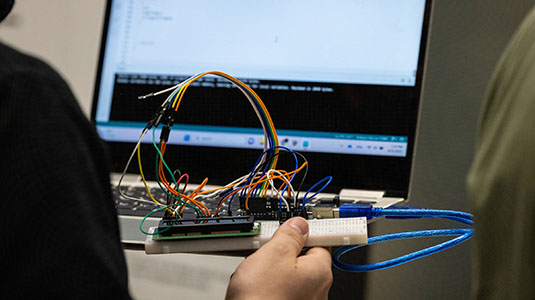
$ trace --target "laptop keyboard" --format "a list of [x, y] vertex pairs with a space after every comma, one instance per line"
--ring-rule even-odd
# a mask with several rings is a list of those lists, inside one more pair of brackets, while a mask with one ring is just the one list
[[[133, 216], [144, 217], [153, 210], [160, 207], [158, 205], [145, 202], [128, 199], [120, 195], [117, 185], [112, 184], [111, 187], [116, 209], [119, 216]], [[122, 184], [122, 191], [129, 196], [136, 198], [150, 199], [144, 186], [134, 185]], [[168, 195], [159, 188], [151, 188], [150, 191], [153, 196], [157, 199], [166, 199]], [[218, 199], [206, 200], [201, 201], [211, 212], [215, 211], [218, 205]], [[233, 211], [239, 210], [239, 201], [233, 201], [232, 205]], [[165, 212], [161, 211], [152, 214], [151, 217], [161, 218]], [[223, 205], [220, 210], [220, 215], [227, 215], [226, 205]], [[191, 194], [194, 190], [186, 190], [185, 193], [187, 195]], [[196, 216], [191, 212], [191, 218]]]
[[[118, 215], [136, 216], [143, 217], [145, 216], [153, 210], [158, 207], [158, 205], [145, 202], [130, 200], [132, 199], [127, 199], [120, 195], [117, 185], [112, 185], [111, 187], [114, 200]], [[136, 198], [140, 198], [149, 199], [146, 191], [144, 187], [123, 185], [122, 190], [128, 195]], [[152, 195], [158, 199], [165, 199], [165, 193], [159, 189], [154, 188], [150, 190]], [[163, 216], [163, 212], [157, 212], [152, 216], [159, 217]]]

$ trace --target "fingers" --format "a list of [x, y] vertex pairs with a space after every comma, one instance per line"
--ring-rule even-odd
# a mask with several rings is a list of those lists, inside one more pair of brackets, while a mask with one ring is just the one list
[[327, 299], [329, 290], [332, 283], [331, 258], [329, 251], [323, 248], [316, 247], [309, 249], [305, 255], [298, 257], [308, 237], [309, 229], [307, 221], [298, 217], [290, 219], [280, 226], [273, 236], [271, 240], [241, 263], [232, 277], [227, 290], [226, 299], [308, 299], [312, 300]]
[[333, 279], [331, 264], [331, 256], [328, 250], [320, 247], [314, 247], [309, 250], [305, 255], [298, 257], [297, 262], [298, 268], [304, 273], [302, 274], [307, 274], [308, 280], [315, 283], [318, 287], [323, 286], [323, 290], [328, 292], [330, 286], [331, 286]]
[[315, 247], [308, 250], [306, 254], [298, 258], [298, 264], [313, 264], [318, 268], [322, 270], [331, 270], [331, 254], [327, 249], [319, 247]]
[[276, 253], [281, 256], [288, 256], [294, 259], [296, 258], [302, 249], [308, 237], [308, 222], [304, 219], [300, 217], [295, 217], [288, 220], [280, 226], [278, 230], [274, 234], [269, 242], [264, 245], [261, 250]]

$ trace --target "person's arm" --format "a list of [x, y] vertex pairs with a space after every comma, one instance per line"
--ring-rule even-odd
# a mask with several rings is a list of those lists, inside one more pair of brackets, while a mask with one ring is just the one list
[[535, 291], [535, 196], [535, 97], [535, 12], [533, 8], [518, 28], [506, 48], [495, 70], [482, 107], [477, 147], [471, 169], [468, 176], [468, 192], [474, 208], [474, 247], [473, 288], [475, 299], [534, 299]]
[[83, 114], [65, 81], [52, 69], [42, 62], [0, 45], [0, 91], [0, 131], [2, 166], [1, 181], [4, 186], [0, 207], [5, 214], [4, 221], [8, 230], [3, 237], [11, 246], [0, 250], [8, 277], [4, 283], [11, 288], [3, 298], [106, 299], [129, 299], [126, 263], [120, 241], [117, 217], [111, 193], [105, 149], [95, 130]]
[[303, 256], [299, 256], [308, 236], [308, 223], [302, 218], [292, 218], [281, 225], [271, 240], [240, 264], [231, 278], [226, 295], [226, 300], [243, 299], [305, 299], [309, 300], [320, 299], [327, 299], [330, 286], [332, 282], [331, 259], [330, 253], [326, 249], [318, 247], [312, 248]]

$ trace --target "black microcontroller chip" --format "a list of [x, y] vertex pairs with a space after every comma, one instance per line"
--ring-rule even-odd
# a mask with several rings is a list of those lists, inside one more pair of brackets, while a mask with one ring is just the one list
[[253, 216], [257, 220], [275, 220], [284, 221], [295, 216], [305, 216], [305, 214], [302, 214], [300, 209], [299, 202], [297, 208], [290, 200], [289, 204], [290, 208], [288, 209], [284, 203], [279, 212], [279, 199], [274, 198], [254, 197], [250, 197], [247, 201], [247, 206], [246, 203], [246, 197], [239, 197], [240, 204], [240, 208], [248, 215]]

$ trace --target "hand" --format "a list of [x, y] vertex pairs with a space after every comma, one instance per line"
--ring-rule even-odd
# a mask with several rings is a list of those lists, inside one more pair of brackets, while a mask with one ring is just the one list
[[288, 220], [276, 231], [271, 240], [240, 264], [231, 278], [226, 295], [226, 300], [243, 299], [305, 299], [309, 300], [320, 299], [327, 299], [329, 289], [332, 283], [331, 258], [330, 253], [325, 249], [318, 247], [311, 248], [305, 255], [298, 257], [308, 237], [308, 223], [303, 218], [297, 217]]

